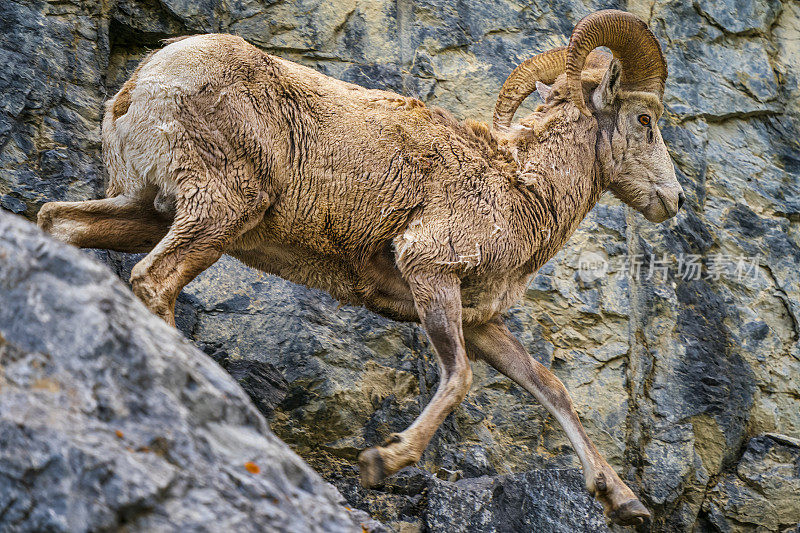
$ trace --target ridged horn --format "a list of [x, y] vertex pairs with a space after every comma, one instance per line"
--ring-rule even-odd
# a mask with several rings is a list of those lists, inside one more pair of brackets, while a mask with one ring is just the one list
[[585, 114], [590, 114], [583, 97], [581, 82], [581, 74], [588, 56], [596, 47], [607, 46], [621, 63], [622, 69], [621, 87], [627, 90], [651, 92], [663, 99], [664, 89], [667, 73], [667, 66], [659, 43], [645, 23], [633, 14], [617, 10], [602, 10], [586, 16], [578, 23], [573, 31], [567, 50], [565, 72], [572, 102]]
[[519, 64], [506, 80], [502, 87], [496, 103], [493, 119], [493, 128], [496, 130], [510, 126], [515, 112], [521, 104], [536, 88], [536, 81], [551, 85], [557, 77], [564, 72], [566, 57], [566, 47], [559, 47], [532, 57]]
[[[509, 127], [515, 113], [523, 101], [535, 90], [537, 81], [549, 85], [553, 84], [558, 76], [565, 71], [567, 52], [567, 47], [559, 47], [526, 59], [512, 72], [502, 86], [495, 108], [493, 119], [493, 129], [496, 130]], [[591, 68], [606, 68], [612, 59], [610, 55], [596, 49], [585, 58], [585, 66]]]

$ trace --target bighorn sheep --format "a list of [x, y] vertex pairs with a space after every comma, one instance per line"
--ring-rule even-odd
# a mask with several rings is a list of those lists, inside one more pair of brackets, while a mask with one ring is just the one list
[[[334, 80], [311, 69], [267, 54], [232, 35], [203, 35], [171, 40], [164, 48], [148, 55], [106, 107], [102, 134], [104, 158], [111, 177], [106, 200], [45, 203], [39, 214], [39, 224], [53, 235], [77, 246], [149, 253], [131, 272], [132, 289], [154, 313], [173, 325], [175, 299], [186, 283], [227, 253], [256, 268], [308, 286], [324, 289], [343, 302], [361, 305], [392, 319], [421, 322], [438, 357], [441, 379], [432, 401], [410, 427], [359, 456], [362, 485], [372, 487], [404, 466], [416, 463], [441, 421], [463, 400], [473, 380], [469, 357], [484, 360], [533, 394], [562, 425], [582, 464], [588, 489], [603, 503], [607, 514], [618, 523], [635, 523], [650, 514], [599, 453], [583, 429], [566, 390], [557, 377], [531, 357], [505, 326], [500, 314], [520, 298], [534, 272], [558, 251], [606, 189], [656, 223], [675, 216], [685, 198], [658, 128], [667, 68], [658, 42], [643, 22], [627, 13], [608, 9], [588, 16], [576, 26], [568, 45], [524, 61], [503, 84], [491, 128], [478, 122], [458, 123], [442, 109], [429, 107], [415, 99]], [[516, 109], [537, 87], [545, 102], [517, 125], [510, 125]], [[612, 56], [595, 49], [603, 45], [614, 51]]]

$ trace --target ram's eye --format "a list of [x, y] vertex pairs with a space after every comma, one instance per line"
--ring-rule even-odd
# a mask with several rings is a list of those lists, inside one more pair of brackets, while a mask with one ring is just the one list
[[649, 115], [645, 114], [642, 114], [638, 116], [638, 121], [644, 126], [649, 126], [651, 123], [651, 119]]

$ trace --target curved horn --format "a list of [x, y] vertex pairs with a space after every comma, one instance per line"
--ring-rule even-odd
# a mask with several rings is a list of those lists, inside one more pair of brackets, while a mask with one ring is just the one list
[[566, 47], [559, 47], [529, 58], [516, 67], [504, 83], [502, 87], [496, 103], [493, 119], [493, 129], [498, 129], [510, 126], [513, 116], [523, 100], [535, 90], [537, 81], [550, 85], [564, 71], [566, 58]]
[[586, 16], [576, 25], [567, 48], [567, 55], [565, 68], [571, 101], [585, 114], [590, 114], [584, 101], [581, 83], [581, 74], [587, 57], [596, 47], [605, 46], [612, 50], [614, 56], [620, 60], [622, 68], [621, 86], [629, 90], [635, 90], [655, 93], [663, 99], [664, 88], [667, 75], [667, 66], [660, 45], [655, 37], [644, 22], [632, 14], [617, 10], [603, 10]]
[[[493, 119], [493, 129], [496, 130], [509, 127], [516, 111], [523, 101], [535, 90], [537, 81], [550, 85], [554, 83], [557, 77], [565, 71], [567, 52], [567, 47], [559, 47], [526, 59], [512, 72], [502, 86], [495, 108]], [[585, 65], [591, 68], [607, 68], [612, 58], [609, 54], [597, 50], [590, 53], [586, 59]]]

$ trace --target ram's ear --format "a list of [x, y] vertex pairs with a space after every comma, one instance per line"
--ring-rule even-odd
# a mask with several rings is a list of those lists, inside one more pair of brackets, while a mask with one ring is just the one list
[[593, 102], [597, 110], [603, 109], [611, 105], [614, 101], [619, 90], [621, 75], [621, 64], [617, 59], [613, 59], [610, 64], [601, 82], [595, 90], [593, 96]]
[[550, 95], [552, 91], [552, 86], [549, 86], [539, 81], [536, 81], [536, 90], [543, 101], [546, 101]]

